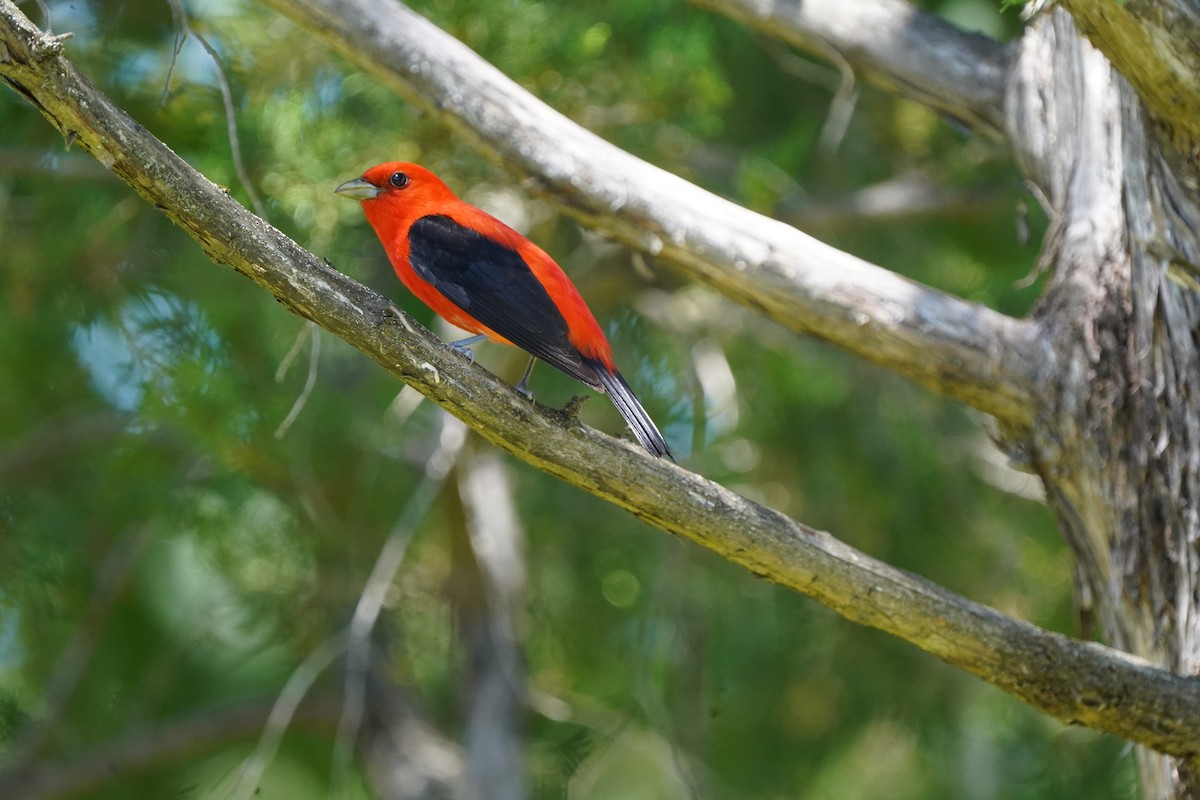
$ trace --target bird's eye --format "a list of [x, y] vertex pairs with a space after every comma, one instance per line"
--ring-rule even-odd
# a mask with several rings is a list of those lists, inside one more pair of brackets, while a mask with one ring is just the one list
[[404, 172], [396, 172], [391, 175], [390, 180], [391, 185], [397, 188], [402, 189], [408, 185], [410, 179]]

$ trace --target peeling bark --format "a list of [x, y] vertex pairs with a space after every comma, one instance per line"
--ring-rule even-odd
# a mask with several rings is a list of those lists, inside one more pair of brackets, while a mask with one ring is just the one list
[[[1200, 664], [1200, 551], [1200, 411], [1195, 390], [1200, 386], [1200, 299], [1192, 282], [1171, 280], [1181, 264], [1197, 264], [1200, 208], [1181, 184], [1188, 174], [1169, 168], [1171, 147], [1129, 83], [1077, 31], [1068, 13], [1059, 10], [1037, 21], [1024, 35], [1010, 90], [1010, 137], [1022, 146], [1022, 163], [1048, 197], [1053, 224], [1042, 254], [1054, 273], [1034, 315], [1045, 332], [1045, 406], [1028, 440], [1011, 442], [1031, 455], [1066, 539], [1076, 555], [1079, 604], [1085, 619], [1095, 618], [1109, 643], [1184, 675], [1196, 675]], [[1141, 748], [1138, 755], [1144, 798], [1200, 798], [1195, 759], [1177, 762]]]

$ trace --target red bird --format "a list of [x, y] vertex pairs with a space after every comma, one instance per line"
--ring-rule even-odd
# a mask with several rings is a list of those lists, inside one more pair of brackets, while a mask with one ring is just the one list
[[[484, 338], [518, 347], [610, 397], [639, 442], [655, 457], [671, 456], [666, 441], [615, 366], [611, 348], [595, 318], [566, 274], [542, 249], [494, 217], [458, 198], [435, 174], [413, 163], [391, 162], [370, 168], [360, 177], [337, 186], [336, 193], [360, 201], [400, 280], [417, 298], [454, 325], [477, 335], [453, 344], [458, 351]], [[529, 369], [517, 387], [523, 390]]]

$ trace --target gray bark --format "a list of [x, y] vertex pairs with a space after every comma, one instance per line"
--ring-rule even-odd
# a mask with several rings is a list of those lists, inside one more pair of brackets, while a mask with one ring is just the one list
[[468, 661], [463, 742], [467, 762], [463, 800], [522, 800], [528, 796], [522, 764], [523, 717], [526, 706], [526, 677], [519, 647], [519, 618], [525, 583], [522, 530], [517, 516], [507, 466], [494, 449], [468, 451], [456, 466], [457, 500], [449, 505], [457, 510], [454, 567], [450, 581], [457, 625]]
[[[1031, 25], [1021, 42], [1009, 93], [1009, 130], [1026, 172], [1044, 189], [1053, 223], [1042, 254], [1054, 273], [1034, 315], [1045, 334], [1044, 407], [1028, 437], [1014, 437], [1009, 444], [1023, 450], [1044, 482], [1051, 505], [1076, 556], [1079, 604], [1085, 621], [1095, 618], [1108, 642], [1183, 675], [1196, 675], [1200, 660], [1200, 516], [1200, 409], [1195, 392], [1200, 385], [1200, 302], [1187, 265], [1200, 262], [1196, 236], [1200, 223], [1195, 194], [1182, 186], [1194, 163], [1177, 172], [1180, 159], [1129, 83], [1077, 31], [1068, 13], [1057, 11]], [[1142, 748], [1138, 757], [1145, 798], [1200, 797], [1195, 762], [1174, 761]]]
[[[1200, 382], [1200, 209], [1197, 202], [1200, 110], [1200, 12], [1189, 2], [1065, 0], [1063, 8], [1035, 20], [1007, 51], [944, 25], [895, 0], [788, 2], [784, 0], [698, 0], [708, 6], [794, 45], [843, 59], [881, 85], [970, 122], [987, 135], [1000, 134], [1045, 202], [1053, 220], [1040, 261], [1054, 272], [1033, 316], [1039, 328], [1034, 423], [1028, 427], [1001, 424], [1002, 439], [1013, 458], [1041, 475], [1050, 504], [1077, 559], [1077, 592], [1085, 636], [1096, 622], [1108, 642], [1188, 677], [1200, 671], [1200, 409], [1196, 393]], [[1175, 760], [1143, 748], [1138, 755], [1144, 798], [1200, 798], [1196, 758]], [[957, 76], [954, 92], [940, 85], [950, 75]], [[866, 20], [891, 20], [887, 26], [864, 26]]]

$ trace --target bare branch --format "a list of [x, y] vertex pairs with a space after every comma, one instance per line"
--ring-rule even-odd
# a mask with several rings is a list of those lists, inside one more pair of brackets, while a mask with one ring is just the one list
[[521, 658], [515, 616], [521, 607], [525, 570], [521, 547], [522, 535], [506, 461], [492, 449], [472, 448], [456, 467], [457, 493], [447, 493], [454, 525], [454, 569], [448, 583], [459, 635], [468, 654], [461, 699], [466, 719], [463, 734], [466, 769], [466, 796], [496, 800], [522, 800], [529, 796], [521, 756], [522, 719], [526, 706], [526, 677]]
[[1005, 138], [1003, 102], [1009, 56], [1006, 47], [987, 37], [965, 31], [902, 0], [692, 0], [697, 4], [729, 17], [763, 33], [828, 59], [833, 52], [881, 86], [938, 110], [994, 138]]
[[292, 348], [285, 357], [276, 372], [275, 378], [277, 383], [282, 383], [287, 371], [303, 344], [306, 333], [311, 340], [309, 364], [305, 383], [299, 395], [286, 416], [275, 431], [275, 438], [280, 439], [284, 437], [303, 409], [316, 383], [320, 356], [320, 328], [311, 322], [303, 326]]
[[1043, 630], [966, 599], [921, 578], [888, 565], [703, 478], [528, 401], [493, 376], [463, 360], [405, 316], [394, 317], [383, 298], [313, 257], [277, 230], [262, 222], [189, 166], [95, 89], [61, 53], [61, 44], [42, 35], [9, 0], [0, 0], [0, 74], [59, 130], [80, 144], [189, 233], [215, 262], [227, 264], [272, 293], [285, 307], [337, 334], [506, 451], [669, 532], [684, 536], [763, 577], [816, 599], [851, 620], [889, 632], [981, 678], [1053, 717], [1120, 735], [1172, 755], [1192, 758], [1200, 742], [1200, 680], [1175, 675], [1122, 652]]
[[189, 35], [196, 39], [213, 62], [224, 107], [228, 139], [235, 171], [257, 215], [265, 220], [269, 217], [244, 165], [237, 128], [237, 118], [231, 87], [220, 55], [207, 38], [196, 31], [191, 25], [187, 12], [181, 0], [168, 0], [177, 29], [175, 49], [163, 90], [163, 105], [166, 101], [170, 85], [171, 76], [184, 43]]
[[700, 189], [609, 144], [546, 106], [452, 37], [401, 4], [377, 0], [267, 0], [362, 67], [437, 114], [508, 167], [528, 175], [570, 214], [634, 247], [669, 259], [693, 277], [796, 331], [816, 335], [1017, 427], [1031, 420], [1035, 387], [1030, 366], [1037, 363], [1037, 327], [915, 283], [822, 243], [778, 221], [754, 213]]
[[457, 419], [443, 415], [443, 423], [438, 447], [427, 460], [423, 477], [413, 490], [383, 546], [361, 595], [347, 632], [347, 662], [344, 682], [346, 699], [334, 751], [333, 774], [335, 797], [346, 797], [353, 746], [358, 739], [366, 707], [368, 674], [371, 658], [371, 634], [382, 610], [387, 592], [404, 560], [410, 542], [418, 526], [433, 505], [441, 487], [456, 461], [466, 439], [466, 429]]
[[277, 753], [283, 737], [316, 680], [327, 669], [346, 651], [346, 636], [339, 632], [313, 649], [295, 669], [279, 694], [266, 717], [258, 743], [251, 755], [244, 760], [226, 796], [227, 800], [246, 800], [254, 795], [265, 772]]

